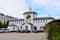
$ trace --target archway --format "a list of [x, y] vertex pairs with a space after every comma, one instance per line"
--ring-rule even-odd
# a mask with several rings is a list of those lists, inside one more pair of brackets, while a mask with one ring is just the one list
[[37, 27], [34, 27], [34, 30], [37, 30]]
[[25, 26], [25, 30], [27, 31], [28, 30], [28, 26]]

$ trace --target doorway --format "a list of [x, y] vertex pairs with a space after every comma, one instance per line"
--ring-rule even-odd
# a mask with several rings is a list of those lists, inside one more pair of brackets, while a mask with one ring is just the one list
[[15, 28], [16, 27], [13, 27], [13, 31]]
[[37, 27], [34, 27], [34, 30], [37, 30]]
[[28, 26], [25, 26], [25, 30], [27, 31], [28, 30]]

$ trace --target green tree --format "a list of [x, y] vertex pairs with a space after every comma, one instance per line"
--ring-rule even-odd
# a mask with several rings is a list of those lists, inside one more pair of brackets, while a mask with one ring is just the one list
[[0, 27], [1, 29], [3, 24], [2, 24], [0, 20]]
[[51, 40], [60, 40], [60, 24], [54, 23], [50, 23], [52, 24], [46, 25], [44, 29], [47, 30], [48, 34], [48, 39]]
[[8, 24], [8, 20], [7, 23], [2, 23], [0, 20], [0, 28], [7, 28]]

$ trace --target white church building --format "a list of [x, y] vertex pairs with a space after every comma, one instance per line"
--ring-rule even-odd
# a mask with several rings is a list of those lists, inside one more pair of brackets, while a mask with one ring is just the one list
[[33, 31], [37, 31], [35, 30], [39, 31], [42, 30], [45, 25], [50, 22], [54, 20], [54, 18], [52, 17], [36, 17], [39, 15], [35, 12], [31, 11], [31, 9], [30, 7], [30, 11], [26, 12], [23, 13], [23, 17], [25, 17], [23, 19], [19, 19], [9, 20], [9, 24], [7, 28], [11, 30], [23, 30], [27, 31], [28, 30], [32, 32]]

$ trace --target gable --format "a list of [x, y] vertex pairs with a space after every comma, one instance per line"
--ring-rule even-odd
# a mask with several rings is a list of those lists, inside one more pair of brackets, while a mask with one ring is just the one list
[[31, 25], [32, 26], [34, 24], [30, 23], [24, 23], [21, 25]]

